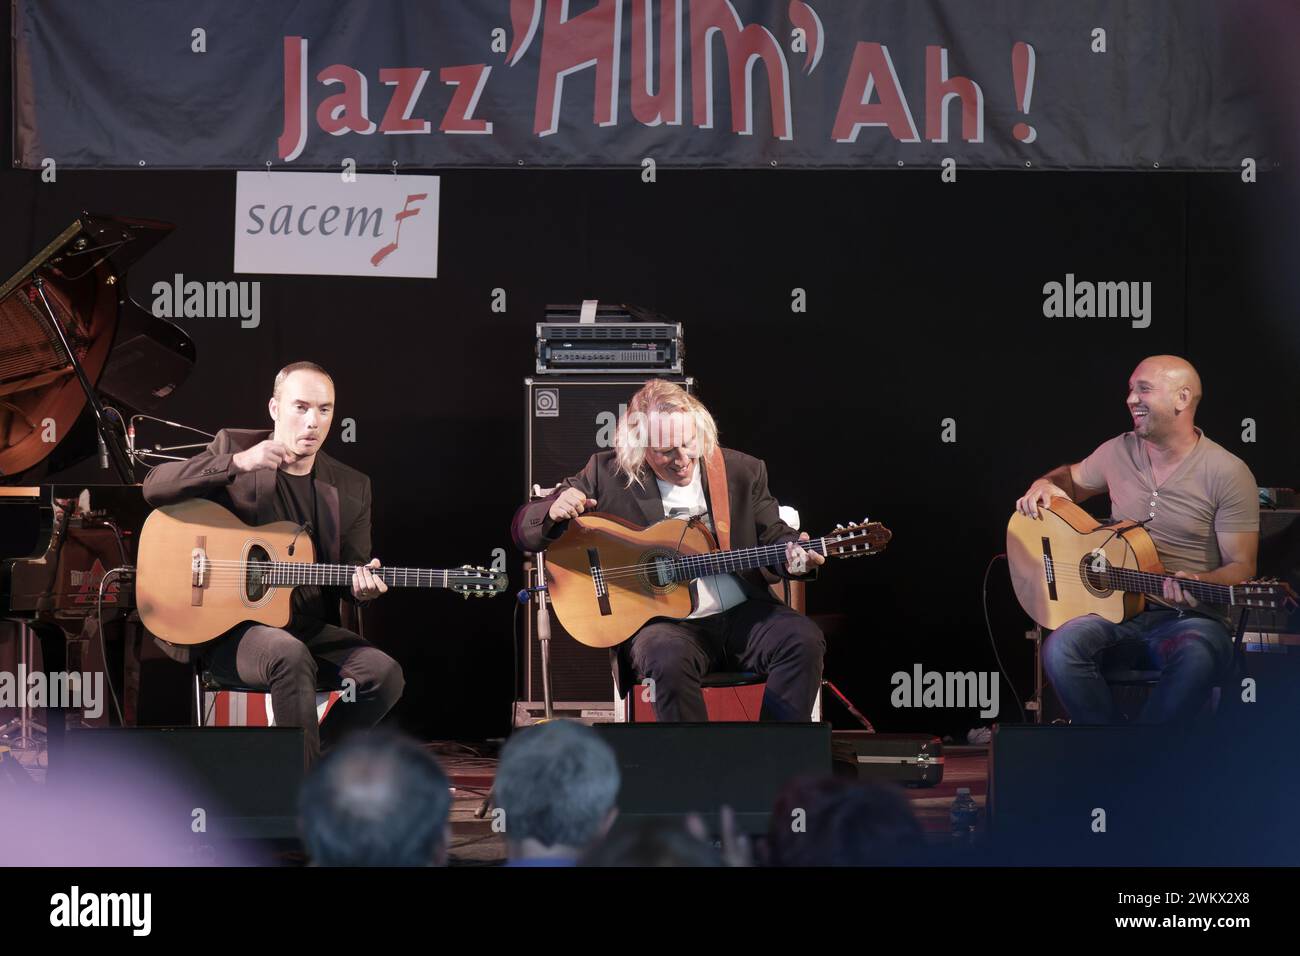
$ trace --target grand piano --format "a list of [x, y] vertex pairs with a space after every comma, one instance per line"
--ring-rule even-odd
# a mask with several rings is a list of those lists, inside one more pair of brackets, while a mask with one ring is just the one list
[[[138, 306], [127, 294], [126, 271], [173, 229], [167, 222], [81, 215], [0, 287], [0, 646], [18, 636], [28, 669], [35, 638], [39, 640], [44, 672], [92, 670], [77, 650], [103, 642], [86, 640], [100, 635], [99, 622], [120, 621], [135, 608], [130, 573], [117, 573], [101, 588], [106, 572], [134, 565], [136, 538], [149, 509], [143, 500], [129, 424], [133, 416], [155, 410], [186, 378], [194, 363], [194, 345], [185, 331]], [[50, 748], [60, 747], [65, 715], [53, 707], [45, 713]], [[84, 466], [98, 454], [99, 469]]]

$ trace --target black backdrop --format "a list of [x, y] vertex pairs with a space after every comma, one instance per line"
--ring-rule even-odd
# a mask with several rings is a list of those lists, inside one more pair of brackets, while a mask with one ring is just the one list
[[[333, 370], [340, 417], [357, 420], [355, 444], [329, 439], [329, 452], [372, 475], [376, 492], [375, 551], [386, 563], [487, 563], [494, 548], [509, 549], [513, 582], [520, 570], [507, 530], [523, 484], [523, 378], [532, 372], [532, 332], [545, 304], [592, 297], [641, 304], [685, 323], [689, 369], [720, 424], [724, 443], [767, 459], [774, 494], [799, 508], [813, 534], [869, 513], [896, 532], [886, 557], [832, 566], [809, 592], [812, 611], [845, 611], [851, 626], [830, 647], [826, 673], [884, 730], [959, 732], [983, 722], [974, 711], [895, 711], [889, 707], [890, 673], [900, 669], [994, 670], [981, 612], [981, 575], [1002, 542], [1012, 503], [1034, 476], [1126, 428], [1125, 381], [1140, 357], [1167, 350], [1188, 356], [1207, 385], [1199, 421], [1209, 435], [1247, 460], [1261, 485], [1297, 484], [1297, 332], [1291, 259], [1295, 194], [1277, 172], [1247, 186], [1237, 174], [960, 172], [957, 183], [941, 183], [938, 171], [798, 172], [660, 171], [656, 183], [642, 183], [639, 170], [444, 172], [438, 280], [260, 276], [262, 326], [242, 330], [237, 319], [180, 319], [197, 344], [198, 368], [160, 413], [207, 429], [263, 424], [272, 376], [287, 361], [309, 358]], [[147, 307], [157, 279], [230, 280], [232, 256], [234, 173], [60, 173], [55, 184], [8, 168], [0, 172], [0, 271], [7, 276], [81, 211], [169, 219], [178, 228], [131, 273], [132, 294]], [[371, 635], [402, 662], [409, 684], [396, 718], [413, 733], [481, 739], [505, 732], [511, 691], [511, 601], [463, 602], [443, 593], [393, 593], [376, 606]], [[1081, 279], [1152, 282], [1153, 324], [1138, 330], [1122, 319], [1044, 319], [1042, 285], [1069, 272]], [[1030, 648], [1002, 566], [989, 582], [993, 629], [1022, 696], [1030, 687]], [[806, 289], [807, 313], [791, 314], [791, 290]], [[1243, 418], [1257, 421], [1258, 442], [1241, 442]], [[956, 443], [941, 442], [942, 419], [956, 418]], [[506, 313], [490, 310], [495, 288], [507, 290]], [[1002, 685], [1003, 716], [1013, 716], [1014, 698]]]

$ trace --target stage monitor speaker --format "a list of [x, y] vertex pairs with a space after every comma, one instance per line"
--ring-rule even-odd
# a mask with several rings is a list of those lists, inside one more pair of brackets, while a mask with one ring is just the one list
[[1222, 722], [1203, 730], [1151, 726], [995, 725], [990, 756], [989, 823], [995, 861], [1017, 865], [1174, 866], [1295, 865], [1300, 862], [1300, 815], [1295, 813], [1293, 796], [1300, 778], [1294, 761], [1286, 759], [1286, 735], [1279, 729]]
[[719, 809], [725, 804], [735, 810], [739, 830], [750, 835], [766, 834], [774, 801], [785, 785], [798, 776], [828, 776], [832, 770], [830, 723], [721, 722], [703, 723], [599, 724], [593, 725], [615, 751], [622, 777], [617, 828], [648, 819], [677, 819], [696, 812], [717, 832]]
[[297, 803], [303, 776], [303, 732], [301, 728], [175, 727], [171, 728], [105, 728], [68, 732], [63, 750], [49, 768], [49, 783], [56, 786], [92, 787], [99, 781], [123, 785], [128, 782], [148, 791], [148, 800], [156, 801], [159, 820], [175, 820], [178, 835], [191, 840], [195, 809], [202, 808], [208, 840], [297, 837]]
[[[525, 380], [526, 406], [526, 476], [525, 499], [532, 497], [535, 486], [547, 491], [583, 468], [592, 454], [610, 448], [619, 413], [650, 376], [612, 376], [603, 378]], [[566, 632], [552, 613], [550, 657], [553, 700], [558, 709], [569, 711], [597, 711], [606, 719], [615, 708], [609, 652], [580, 644]], [[534, 711], [543, 699], [540, 648], [536, 639], [536, 603], [531, 602], [527, 616], [522, 692]], [[694, 392], [694, 380], [678, 376], [659, 376], [682, 385], [688, 392]]]

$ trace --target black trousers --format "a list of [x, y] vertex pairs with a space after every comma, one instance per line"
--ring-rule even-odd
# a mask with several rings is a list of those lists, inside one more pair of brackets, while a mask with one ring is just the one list
[[[310, 770], [320, 756], [348, 732], [373, 726], [400, 700], [405, 682], [399, 663], [354, 632], [329, 624], [292, 625], [293, 631], [248, 622], [233, 629], [207, 654], [207, 666], [217, 680], [269, 688], [277, 725], [304, 728], [304, 765]], [[341, 699], [332, 707], [323, 722], [317, 725], [316, 698], [317, 681], [335, 682], [350, 678], [355, 682], [355, 700]]]
[[[654, 621], [644, 626], [621, 647], [639, 680], [651, 679], [656, 720], [663, 721], [707, 721], [707, 715], [700, 683], [702, 676], [713, 671], [746, 670], [766, 675], [767, 679], [759, 720], [809, 721], [820, 684], [825, 647], [824, 635], [812, 620], [782, 604], [752, 599], [714, 616], [684, 621]], [[633, 688], [634, 693], [646, 693], [640, 688]]]

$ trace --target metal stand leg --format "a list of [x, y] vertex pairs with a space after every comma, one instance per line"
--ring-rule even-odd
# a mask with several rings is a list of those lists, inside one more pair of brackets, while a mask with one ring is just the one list
[[877, 732], [867, 717], [858, 710], [853, 704], [831, 681], [823, 679], [821, 684], [833, 694], [846, 708], [853, 717], [870, 733]]
[[200, 672], [201, 670], [199, 663], [192, 663], [193, 679], [193, 703], [195, 718], [195, 727], [205, 727], [204, 694]]
[[[41, 643], [42, 665], [47, 675], [67, 672], [67, 641], [65, 633], [57, 626], [42, 623], [32, 628]], [[51, 768], [58, 766], [63, 757], [67, 723], [65, 707], [55, 705], [53, 700], [46, 700], [46, 743], [47, 761]]]
[[1233, 637], [1233, 648], [1231, 657], [1224, 671], [1220, 674], [1212, 691], [1211, 702], [1211, 710], [1213, 714], [1234, 710], [1241, 702], [1241, 683], [1246, 674], [1246, 661], [1244, 647], [1244, 637], [1248, 627], [1251, 612], [1251, 608], [1247, 607], [1242, 610]]
[[11, 720], [0, 728], [0, 737], [4, 737], [14, 729], [18, 729], [18, 735], [6, 740], [5, 744], [11, 751], [20, 752], [38, 751], [44, 748], [41, 741], [37, 739], [37, 733], [45, 737], [47, 730], [44, 725], [32, 718], [27, 702], [27, 681], [34, 652], [34, 633], [26, 621], [18, 621], [19, 635], [19, 653], [18, 670], [20, 678], [19, 685], [19, 716]]
[[539, 551], [536, 555], [536, 567], [538, 590], [535, 595], [538, 602], [537, 629], [541, 661], [544, 705], [544, 720], [553, 720], [553, 706], [551, 684], [549, 646], [551, 635], [551, 622], [548, 604], [548, 596], [544, 586], [546, 582], [544, 553]]
[[34, 782], [29, 773], [18, 761], [7, 746], [0, 746], [0, 782], [5, 781], [18, 786], [32, 786]]
[[1025, 638], [1034, 642], [1034, 694], [1031, 700], [1025, 702], [1024, 706], [1026, 711], [1032, 712], [1034, 723], [1039, 724], [1043, 723], [1043, 673], [1041, 652], [1042, 650], [1043, 630], [1041, 626], [1037, 626], [1025, 633]]

